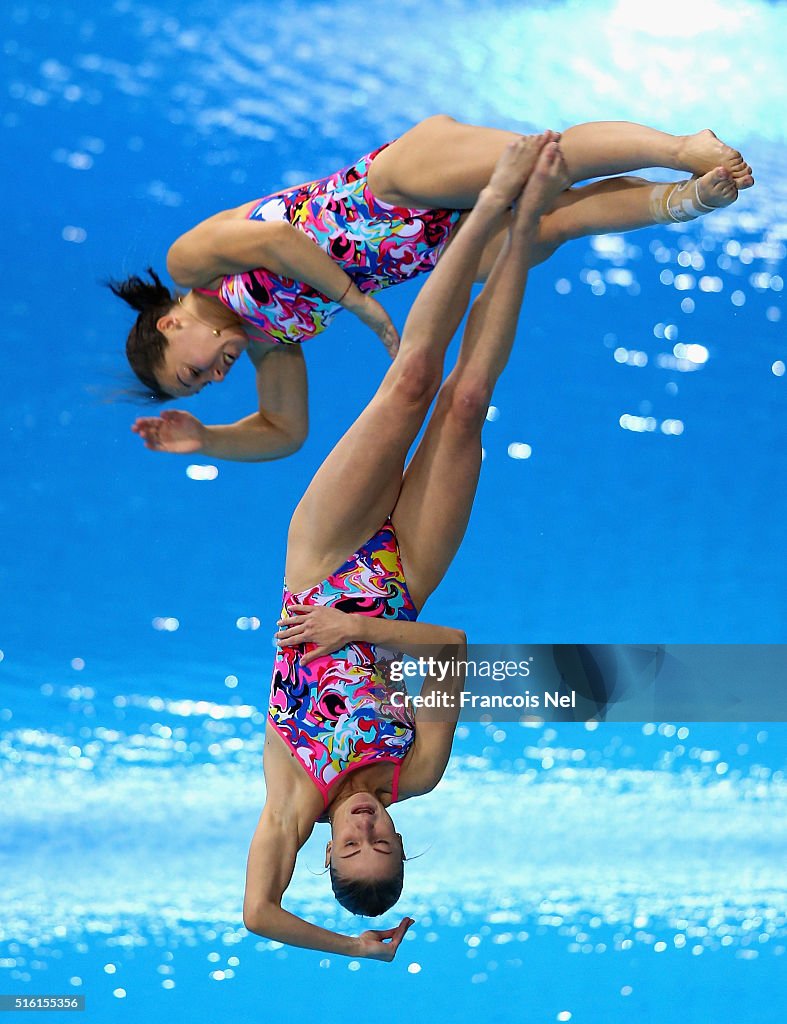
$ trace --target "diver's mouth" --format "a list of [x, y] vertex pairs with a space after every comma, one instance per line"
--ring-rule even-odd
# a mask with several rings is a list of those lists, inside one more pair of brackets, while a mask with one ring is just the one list
[[376, 808], [371, 804], [362, 804], [352, 809], [351, 814], [355, 815], [360, 814], [365, 814], [374, 815]]

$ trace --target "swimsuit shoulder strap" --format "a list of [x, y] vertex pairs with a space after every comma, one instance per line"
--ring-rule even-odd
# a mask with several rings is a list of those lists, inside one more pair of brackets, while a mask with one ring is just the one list
[[392, 796], [391, 803], [393, 804], [398, 802], [399, 796], [399, 778], [401, 766], [401, 761], [397, 760], [394, 764], [392, 782]]

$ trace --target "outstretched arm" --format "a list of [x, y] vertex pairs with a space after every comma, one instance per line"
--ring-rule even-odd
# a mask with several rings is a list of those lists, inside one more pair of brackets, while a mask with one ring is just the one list
[[240, 461], [264, 461], [284, 457], [297, 451], [305, 440], [308, 430], [307, 384], [305, 363], [301, 350], [294, 346], [271, 346], [251, 345], [249, 354], [255, 364], [259, 410], [235, 423], [223, 425], [206, 425], [191, 414], [182, 410], [165, 410], [160, 416], [139, 418], [132, 427], [150, 450], [184, 454], [199, 453], [208, 457]]
[[283, 909], [281, 905], [282, 896], [291, 879], [300, 842], [292, 819], [288, 820], [286, 811], [277, 812], [265, 806], [254, 834], [249, 852], [243, 910], [243, 921], [249, 931], [290, 945], [349, 956], [392, 961], [404, 935], [413, 921], [405, 917], [396, 928], [367, 931], [358, 936], [342, 935], [312, 924]]

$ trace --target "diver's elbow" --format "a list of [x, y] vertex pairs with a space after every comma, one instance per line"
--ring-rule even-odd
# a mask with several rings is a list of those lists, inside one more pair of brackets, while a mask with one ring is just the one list
[[266, 916], [262, 908], [252, 906], [250, 907], [244, 906], [243, 911], [243, 923], [247, 931], [262, 937], [267, 937]]
[[287, 450], [286, 455], [292, 455], [299, 451], [303, 446], [308, 436], [308, 428], [291, 431], [288, 436], [286, 444]]
[[467, 646], [467, 636], [464, 630], [453, 628], [451, 628], [449, 641], [450, 645], [459, 648], [460, 652], [466, 650]]

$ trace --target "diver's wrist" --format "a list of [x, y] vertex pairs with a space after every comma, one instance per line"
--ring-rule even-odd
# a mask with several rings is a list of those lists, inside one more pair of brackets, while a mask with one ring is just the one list
[[362, 958], [365, 956], [359, 936], [346, 935], [340, 937], [344, 940], [342, 944], [343, 948], [339, 951], [343, 955], [355, 958]]
[[345, 644], [356, 642], [369, 642], [369, 617], [358, 613], [351, 613], [348, 615], [347, 628], [345, 631]]
[[220, 451], [224, 448], [222, 435], [224, 432], [217, 430], [215, 425], [200, 424], [200, 428], [197, 432], [196, 443], [198, 446], [195, 450], [194, 454], [198, 454], [210, 457], [221, 457]]
[[366, 297], [358, 288], [351, 279], [348, 287], [347, 287], [343, 295], [336, 300], [342, 307], [352, 313], [356, 313], [364, 304]]

